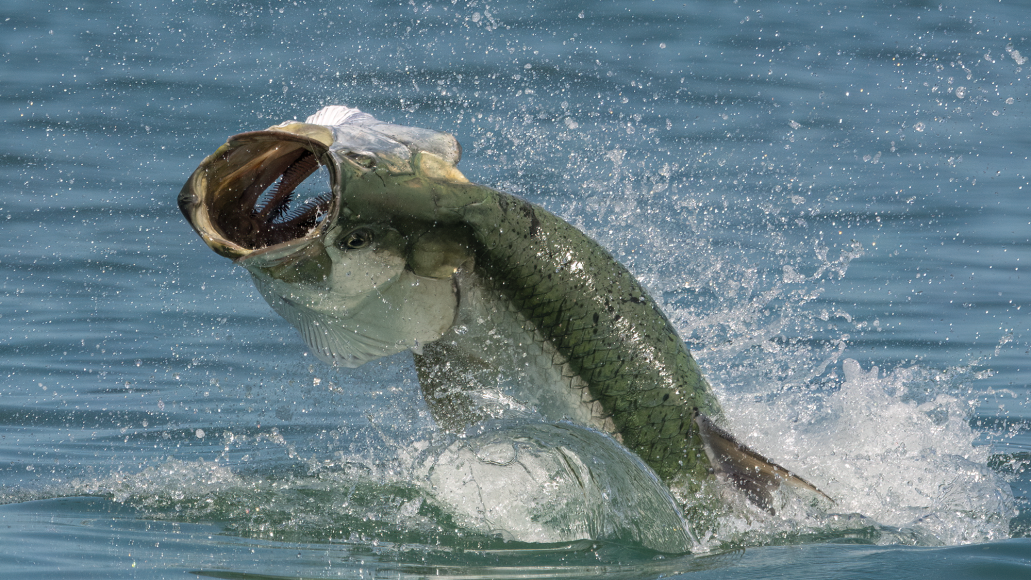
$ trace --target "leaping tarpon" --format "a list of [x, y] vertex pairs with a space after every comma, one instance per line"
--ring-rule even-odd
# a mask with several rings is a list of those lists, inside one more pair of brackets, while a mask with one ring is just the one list
[[[530, 407], [551, 421], [570, 421], [607, 432], [640, 457], [667, 484], [694, 491], [714, 476], [735, 486], [762, 509], [772, 510], [772, 492], [785, 482], [823, 496], [816, 487], [736, 441], [724, 428], [721, 408], [694, 358], [672, 325], [634, 276], [595, 241], [557, 216], [526, 200], [467, 180], [456, 167], [462, 151], [454, 137], [443, 132], [384, 123], [354, 108], [330, 105], [303, 121], [288, 121], [265, 130], [236, 134], [199, 165], [180, 192], [177, 203], [191, 225], [212, 250], [246, 268], [271, 308], [296, 327], [312, 352], [328, 364], [348, 367], [407, 350], [412, 351], [423, 394], [437, 423], [452, 431], [496, 415], [501, 405]], [[320, 169], [329, 176], [327, 190], [303, 197], [297, 188]]]

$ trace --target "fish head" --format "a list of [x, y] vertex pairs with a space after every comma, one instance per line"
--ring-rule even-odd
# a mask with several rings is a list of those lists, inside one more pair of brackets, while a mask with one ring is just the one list
[[202, 162], [179, 194], [179, 206], [186, 218], [209, 247], [247, 269], [263, 297], [274, 310], [294, 325], [317, 357], [331, 364], [350, 367], [408, 349], [420, 353], [422, 345], [440, 338], [454, 322], [458, 301], [454, 273], [473, 259], [468, 238], [452, 208], [440, 203], [452, 187], [469, 184], [455, 167], [461, 151], [453, 137], [439, 132], [384, 123], [356, 109], [329, 106], [304, 122], [290, 121], [259, 131], [236, 135]]

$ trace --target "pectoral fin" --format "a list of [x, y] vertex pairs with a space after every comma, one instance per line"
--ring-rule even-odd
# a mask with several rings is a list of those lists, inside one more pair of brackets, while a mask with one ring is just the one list
[[274, 310], [295, 327], [315, 356], [328, 364], [350, 368], [355, 368], [365, 363], [400, 351], [410, 345], [381, 340], [376, 335], [375, 328], [370, 330], [325, 316], [321, 316], [305, 308], [279, 298], [274, 301], [269, 301]]
[[406, 270], [382, 290], [377, 289], [362, 296], [354, 297], [352, 304], [331, 295], [328, 299], [321, 289], [310, 290], [302, 284], [286, 284], [259, 270], [251, 273], [258, 290], [274, 310], [296, 328], [317, 358], [332, 365], [354, 368], [369, 361], [407, 350], [419, 353], [425, 345], [440, 338], [454, 322], [457, 300], [451, 280], [420, 277]]
[[696, 414], [695, 421], [699, 428], [705, 451], [717, 476], [730, 481], [747, 496], [752, 503], [771, 514], [774, 514], [772, 492], [778, 489], [781, 483], [787, 483], [793, 486], [811, 491], [833, 502], [831, 498], [812, 484], [759, 454], [738, 441], [729, 433], [716, 425], [707, 417], [701, 414]]

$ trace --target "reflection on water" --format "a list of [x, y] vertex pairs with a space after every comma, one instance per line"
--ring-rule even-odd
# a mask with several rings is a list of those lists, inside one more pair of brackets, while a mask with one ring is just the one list
[[[727, 570], [773, 578], [797, 577], [801, 566], [812, 575], [843, 577], [875, 577], [890, 569], [976, 578], [1024, 578], [1027, 572], [1026, 543], [1018, 540], [936, 550], [937, 558], [927, 559], [928, 550], [851, 545], [849, 537], [818, 536], [801, 545], [760, 547], [701, 556], [672, 556], [601, 541], [583, 541], [554, 544], [531, 544], [473, 541], [459, 548], [383, 541], [314, 540], [270, 540], [222, 533], [217, 525], [144, 519], [139, 512], [122, 504], [91, 498], [64, 498], [0, 506], [2, 521], [20, 528], [35, 527], [44, 531], [55, 559], [35, 551], [37, 536], [3, 534], [7, 562], [33, 572], [24, 577], [43, 577], [66, 570], [74, 577], [169, 577], [187, 572], [196, 576], [231, 579], [306, 578], [572, 578], [608, 576], [621, 578], [692, 577], [725, 577]], [[857, 531], [853, 536], [861, 545], [867, 538]]]
[[683, 553], [692, 546], [690, 533], [673, 498], [650, 469], [606, 434], [568, 424], [530, 424], [487, 430], [478, 435], [447, 437], [436, 443], [407, 441], [399, 447], [401, 462], [372, 464], [359, 457], [302, 465], [290, 463], [269, 472], [266, 463], [254, 470], [242, 470], [216, 462], [188, 462], [172, 459], [134, 473], [119, 472], [97, 480], [77, 480], [42, 491], [41, 497], [99, 496], [134, 507], [151, 518], [219, 523], [225, 532], [249, 537], [297, 541], [382, 541], [458, 547], [493, 545], [500, 547], [512, 543], [553, 543], [593, 540], [616, 542], [668, 553]]

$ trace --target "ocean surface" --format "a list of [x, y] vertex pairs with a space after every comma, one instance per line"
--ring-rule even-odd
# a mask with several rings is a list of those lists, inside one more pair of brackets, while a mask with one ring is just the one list
[[[14, 578], [422, 578], [1031, 578], [1031, 192], [1031, 12], [1020, 2], [572, 2], [484, 2], [480, 0], [57, 2], [1, 1], [0, 11], [0, 576]], [[431, 484], [427, 470], [461, 455], [481, 457], [490, 436], [549, 442], [563, 426], [529, 425], [456, 437], [438, 431], [421, 399], [410, 355], [402, 354], [348, 371], [317, 362], [294, 330], [265, 304], [242, 269], [209, 251], [181, 216], [174, 200], [189, 173], [230, 135], [304, 117], [331, 103], [357, 107], [385, 121], [451, 132], [464, 147], [461, 169], [470, 179], [525, 197], [590, 233], [639, 277], [685, 338], [724, 405], [731, 429], [752, 447], [817, 484], [837, 502], [819, 512], [787, 499], [774, 517], [740, 504], [721, 515], [714, 532], [654, 540], [654, 514], [632, 486], [587, 506], [625, 527], [570, 535], [517, 510], [490, 513]], [[484, 490], [510, 480], [490, 470], [469, 475]], [[612, 442], [583, 432], [581, 458]]]

